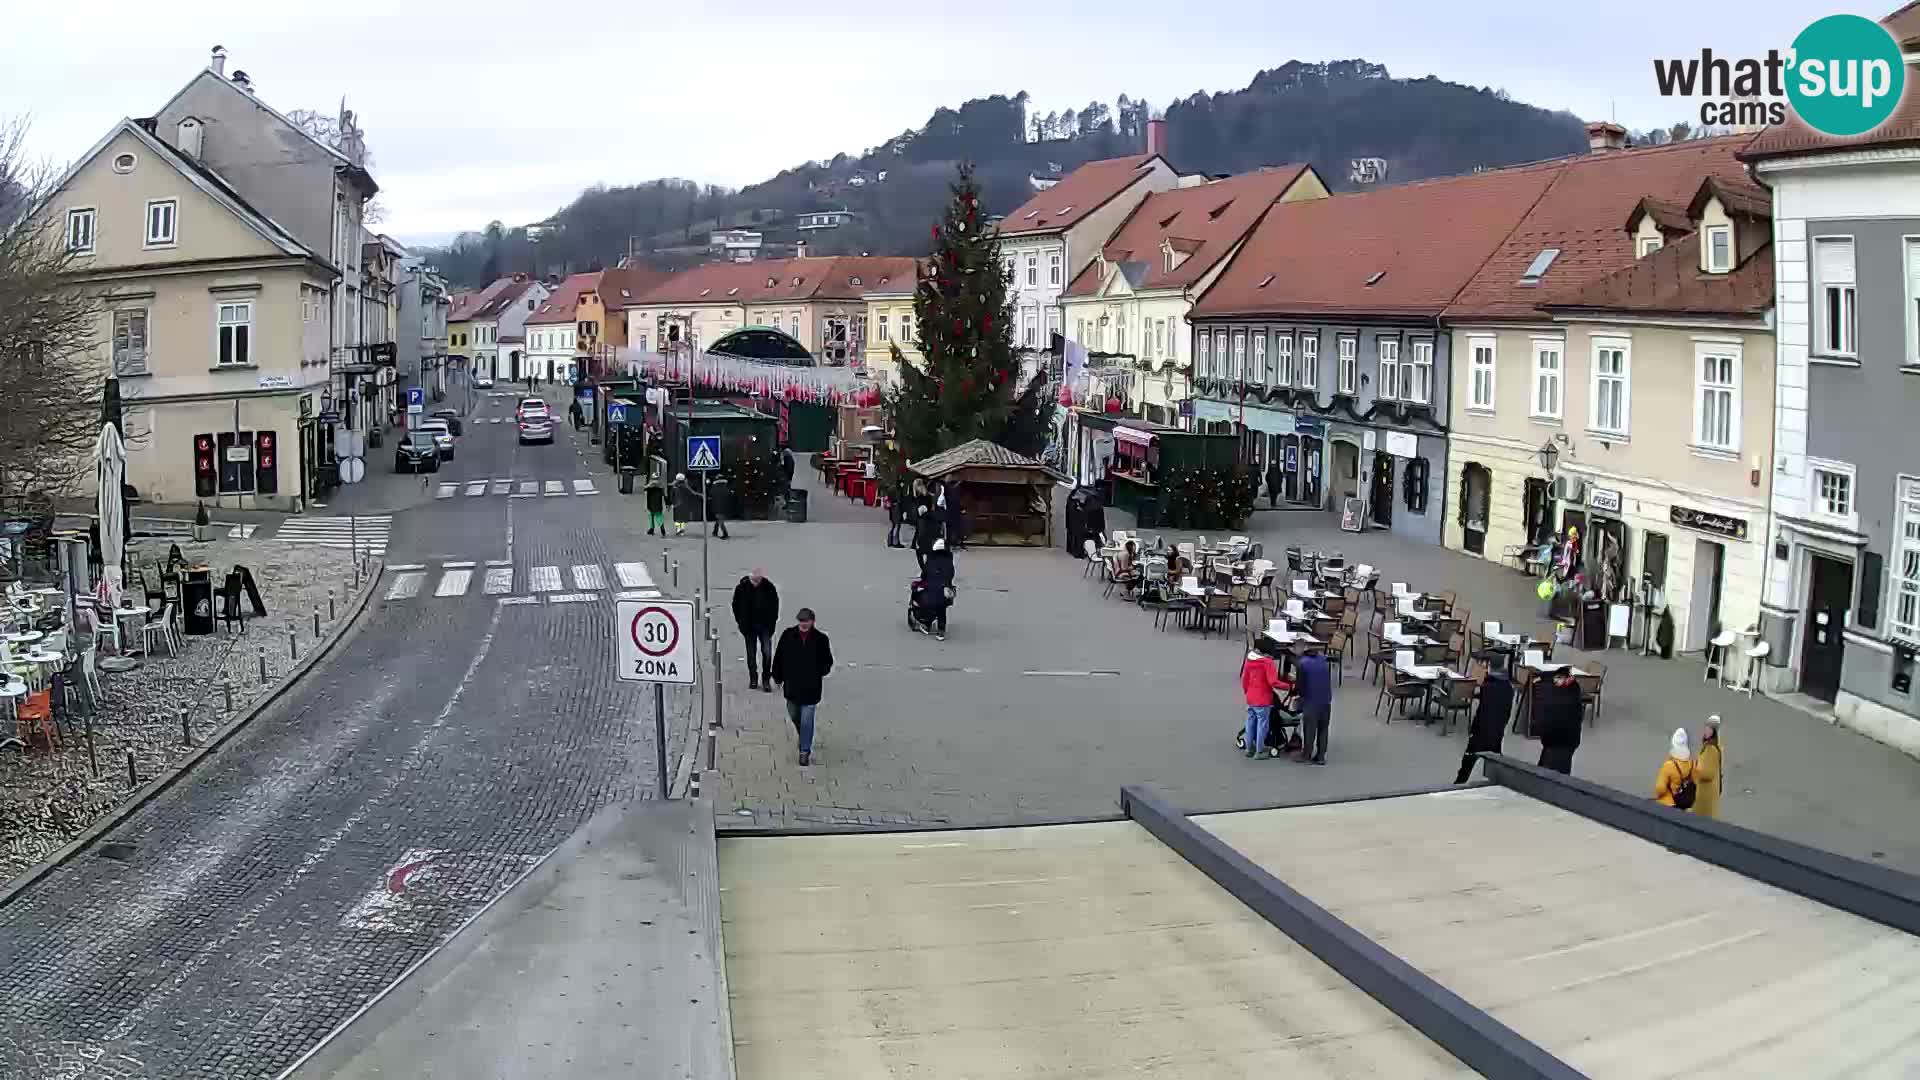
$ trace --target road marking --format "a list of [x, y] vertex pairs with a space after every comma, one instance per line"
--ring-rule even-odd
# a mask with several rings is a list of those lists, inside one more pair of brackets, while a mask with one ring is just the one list
[[597, 489], [592, 479], [576, 479], [571, 482], [575, 495], [588, 495], [597, 494]]
[[663, 595], [656, 589], [623, 590], [615, 595], [618, 600], [631, 600], [658, 599]]
[[446, 561], [441, 564], [444, 569], [469, 569], [475, 566], [474, 561]]
[[489, 567], [496, 567], [511, 566], [512, 564], [510, 559], [488, 559], [486, 565]]
[[546, 480], [544, 487], [544, 494], [547, 496], [557, 496], [565, 494], [565, 489], [563, 484], [558, 480]]
[[484, 595], [500, 595], [512, 591], [513, 570], [509, 567], [490, 568], [486, 571], [483, 589]]
[[468, 481], [465, 491], [466, 497], [475, 497], [487, 494], [488, 482], [484, 480]]
[[457, 485], [453, 483], [440, 483], [437, 488], [435, 498], [438, 499], [446, 499], [452, 497], [455, 493], [457, 489]]
[[487, 422], [495, 424], [503, 423], [504, 418], [498, 417], [488, 418]]
[[645, 589], [654, 587], [654, 581], [646, 564], [639, 562], [622, 562], [615, 564], [614, 568], [623, 588], [634, 589]]
[[518, 494], [523, 495], [532, 495], [537, 494], [539, 485], [537, 481], [528, 480], [526, 481], [521, 481], [518, 486]]
[[539, 566], [531, 568], [529, 588], [534, 592], [553, 592], [558, 590], [562, 587], [559, 569], [555, 566]]
[[603, 589], [607, 586], [600, 566], [596, 564], [582, 564], [571, 567], [575, 588], [582, 591]]
[[424, 572], [408, 572], [399, 574], [385, 595], [385, 600], [391, 601], [414, 598], [420, 591], [426, 577]]
[[511, 597], [504, 597], [497, 601], [500, 606], [515, 606], [539, 604], [542, 600], [538, 596], [513, 596]]
[[574, 603], [589, 602], [597, 599], [597, 594], [589, 592], [575, 592], [573, 593], [560, 593], [547, 596], [548, 603]]
[[463, 596], [469, 587], [472, 574], [471, 570], [463, 569], [447, 570], [442, 576], [434, 595], [438, 597]]
[[493, 495], [504, 495], [510, 492], [513, 482], [509, 479], [500, 479], [496, 478], [491, 481]]
[[236, 525], [228, 532], [228, 539], [250, 539], [257, 527], [256, 525], [248, 524], [243, 525]]
[[410, 563], [408, 564], [395, 564], [387, 566], [385, 569], [389, 572], [414, 571], [425, 569], [425, 564], [421, 563]]

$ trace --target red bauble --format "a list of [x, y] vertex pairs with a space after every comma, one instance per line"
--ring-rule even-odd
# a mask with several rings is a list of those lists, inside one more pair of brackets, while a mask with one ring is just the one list
[[939, 228], [937, 224], [931, 227], [931, 228], [933, 238], [936, 242], [939, 238]]
[[1115, 397], [1110, 397], [1106, 400], [1104, 411], [1108, 414], [1117, 414], [1121, 412], [1123, 407], [1119, 398]]

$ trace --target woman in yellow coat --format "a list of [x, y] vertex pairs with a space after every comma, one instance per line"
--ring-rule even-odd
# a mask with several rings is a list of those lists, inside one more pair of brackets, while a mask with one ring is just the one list
[[1710, 716], [1699, 734], [1699, 749], [1695, 756], [1696, 800], [1691, 812], [1710, 818], [1718, 818], [1721, 798], [1724, 787], [1724, 770], [1720, 734], [1721, 716], [1715, 714]]
[[1698, 787], [1698, 782], [1685, 728], [1677, 728], [1671, 738], [1669, 754], [1663, 762], [1656, 780], [1653, 793], [1655, 800], [1666, 807], [1675, 807], [1675, 793], [1686, 780], [1693, 779]]

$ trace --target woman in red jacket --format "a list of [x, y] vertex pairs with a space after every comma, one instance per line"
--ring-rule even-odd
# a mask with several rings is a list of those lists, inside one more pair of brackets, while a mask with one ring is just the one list
[[1240, 675], [1247, 710], [1244, 735], [1246, 756], [1253, 759], [1264, 750], [1268, 757], [1279, 757], [1279, 751], [1266, 745], [1269, 733], [1271, 710], [1275, 701], [1291, 689], [1281, 678], [1276, 660], [1257, 651], [1248, 651]]

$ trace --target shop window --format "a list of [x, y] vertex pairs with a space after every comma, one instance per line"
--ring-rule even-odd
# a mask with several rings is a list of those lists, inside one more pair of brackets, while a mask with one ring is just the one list
[[1884, 559], [1880, 553], [1869, 550], [1862, 552], [1859, 599], [1855, 611], [1855, 621], [1863, 628], [1872, 629], [1878, 625], [1884, 570]]
[[1654, 589], [1664, 592], [1666, 585], [1669, 541], [1665, 534], [1649, 532], [1645, 534], [1642, 567], [1642, 578], [1650, 583]]
[[1424, 515], [1427, 501], [1429, 462], [1425, 457], [1416, 457], [1408, 460], [1403, 472], [1404, 503], [1409, 512], [1418, 515]]

